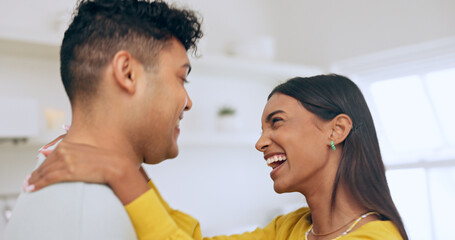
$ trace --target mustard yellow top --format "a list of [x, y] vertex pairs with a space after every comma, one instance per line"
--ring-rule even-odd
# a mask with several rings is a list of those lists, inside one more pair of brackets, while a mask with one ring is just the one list
[[[227, 236], [206, 237], [202, 238], [199, 222], [191, 216], [177, 210], [171, 209], [161, 196], [154, 185], [150, 180], [149, 185], [151, 189], [136, 199], [125, 207], [129, 215], [137, 234], [139, 240], [235, 240], [302, 240], [310, 225], [309, 215], [310, 213], [309, 208], [301, 208], [295, 211], [285, 215], [276, 217], [273, 221], [263, 228], [258, 228], [252, 232]], [[341, 238], [345, 240], [403, 240], [397, 229], [392, 222], [376, 220], [365, 224]]]

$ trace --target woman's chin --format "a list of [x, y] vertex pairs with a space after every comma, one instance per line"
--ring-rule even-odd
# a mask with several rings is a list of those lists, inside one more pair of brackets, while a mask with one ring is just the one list
[[286, 193], [287, 192], [285, 188], [276, 182], [274, 182], [274, 191], [279, 194], [284, 193]]

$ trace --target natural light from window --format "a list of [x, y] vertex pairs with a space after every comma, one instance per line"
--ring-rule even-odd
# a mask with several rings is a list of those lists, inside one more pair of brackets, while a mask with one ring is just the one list
[[433, 104], [434, 109], [436, 113], [440, 124], [443, 131], [442, 132], [443, 136], [448, 142], [451, 146], [455, 146], [455, 68], [451, 69], [429, 73], [425, 77], [425, 82], [428, 87], [429, 96], [431, 97]]
[[455, 199], [455, 68], [430, 72], [422, 72], [394, 78], [371, 81], [368, 85], [370, 89], [365, 89], [370, 98], [370, 103], [377, 128], [383, 157], [387, 170], [387, 178], [394, 201], [402, 217], [410, 239], [417, 240], [424, 240], [431, 239], [436, 240], [455, 239], [455, 233], [452, 229], [452, 219], [455, 214], [454, 204]]
[[371, 90], [373, 99], [387, 138], [385, 142], [388, 142], [394, 152], [383, 152], [386, 163], [391, 164], [398, 163], [398, 161], [404, 161], [407, 159], [398, 159], [392, 155], [414, 154], [418, 153], [427, 155], [432, 153], [443, 145], [443, 140], [434, 111], [431, 100], [428, 95], [422, 79], [418, 75], [404, 77], [375, 82], [371, 86]]

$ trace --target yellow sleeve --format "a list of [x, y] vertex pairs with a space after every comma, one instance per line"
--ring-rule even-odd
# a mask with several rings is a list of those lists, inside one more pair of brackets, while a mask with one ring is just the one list
[[134, 227], [139, 240], [147, 240], [151, 239], [158, 240], [242, 240], [252, 240], [259, 239], [263, 240], [274, 239], [276, 224], [276, 219], [265, 228], [256, 230], [250, 233], [227, 236], [220, 236], [209, 238], [202, 238], [199, 222], [195, 219], [187, 214], [170, 208], [161, 196], [152, 182], [150, 180], [149, 185], [151, 189], [146, 192], [125, 207], [129, 215]]
[[204, 236], [203, 240], [274, 240], [276, 235], [277, 222], [280, 217], [277, 217], [270, 223], [264, 228], [257, 228], [255, 231], [251, 232], [247, 232], [242, 234], [238, 234], [227, 236], [217, 236], [209, 238]]
[[183, 239], [192, 239], [188, 236], [184, 236], [187, 235], [179, 229], [160, 201], [153, 189], [150, 189], [125, 207], [132, 222], [139, 240], [146, 240], [153, 239], [160, 240]]

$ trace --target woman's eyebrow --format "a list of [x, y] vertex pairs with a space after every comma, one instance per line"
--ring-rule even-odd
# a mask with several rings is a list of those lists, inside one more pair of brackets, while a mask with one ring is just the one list
[[280, 113], [284, 113], [284, 111], [282, 110], [277, 110], [269, 114], [268, 115], [266, 118], [266, 123], [270, 122], [272, 117], [276, 114]]

